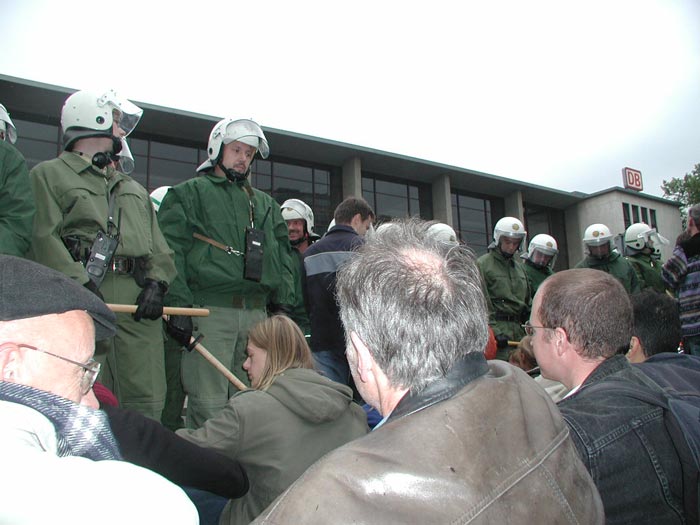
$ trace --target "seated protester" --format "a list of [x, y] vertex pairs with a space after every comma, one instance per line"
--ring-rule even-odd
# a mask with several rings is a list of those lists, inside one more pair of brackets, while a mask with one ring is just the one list
[[[98, 409], [92, 387], [100, 367], [93, 359], [95, 342], [115, 335], [116, 317], [95, 294], [63, 274], [28, 260], [0, 255], [0, 424], [0, 461], [3, 469], [0, 486], [3, 501], [0, 507], [0, 523], [23, 524], [48, 523], [72, 523], [94, 518], [103, 523], [146, 523], [197, 524], [198, 520], [195, 507], [179, 487], [151, 471], [123, 461], [117, 443], [104, 413]], [[105, 498], [113, 500], [106, 513]]]
[[607, 273], [591, 269], [574, 269], [557, 273], [546, 280], [535, 295], [530, 321], [533, 348], [543, 376], [560, 381], [572, 391], [557, 405], [571, 431], [571, 437], [582, 460], [589, 470], [603, 501], [607, 524], [685, 524], [681, 463], [664, 421], [664, 412], [660, 407], [604, 388], [605, 384], [611, 385], [620, 382], [658, 394], [660, 387], [642, 372], [631, 366], [621, 351], [628, 347], [632, 334], [632, 309], [629, 297], [619, 280]]
[[353, 402], [351, 388], [323, 377], [314, 370], [312, 356], [303, 334], [297, 325], [285, 316], [275, 315], [258, 323], [251, 328], [248, 335], [247, 358], [243, 366], [247, 373], [253, 389], [240, 392], [233, 396], [218, 416], [210, 419], [199, 429], [178, 429], [177, 434], [196, 444], [211, 448], [240, 462], [248, 474], [250, 485], [249, 493], [240, 500], [228, 502], [222, 514], [220, 523], [243, 524], [251, 521], [313, 463], [329, 451], [368, 432], [365, 414], [361, 407]]
[[682, 338], [679, 308], [676, 300], [665, 294], [660, 294], [651, 289], [644, 289], [641, 293], [630, 296], [633, 312], [633, 324], [632, 335], [627, 356], [631, 363], [640, 363], [657, 354], [666, 352], [677, 353]]

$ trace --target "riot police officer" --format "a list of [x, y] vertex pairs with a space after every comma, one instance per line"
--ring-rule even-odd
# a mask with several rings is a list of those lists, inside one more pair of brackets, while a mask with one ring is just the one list
[[75, 279], [109, 303], [138, 305], [134, 315], [118, 313], [118, 330], [115, 337], [97, 344], [96, 358], [104, 364], [100, 379], [114, 391], [122, 407], [136, 410], [159, 421], [165, 398], [165, 381], [161, 319], [164, 295], [175, 274], [173, 255], [160, 231], [148, 192], [136, 181], [114, 167], [127, 136], [140, 120], [142, 110], [112, 90], [103, 92], [79, 91], [68, 97], [62, 109], [63, 151], [58, 158], [41, 163], [31, 170], [30, 177], [37, 204], [30, 257]]
[[498, 348], [497, 357], [504, 360], [508, 359], [508, 340], [519, 341], [525, 334], [521, 325], [529, 318], [532, 297], [530, 284], [522, 264], [513, 256], [518, 252], [525, 241], [526, 231], [521, 221], [514, 217], [503, 217], [495, 224], [493, 239], [487, 254], [482, 255], [477, 261], [486, 289], [489, 306], [489, 324], [494, 331]]

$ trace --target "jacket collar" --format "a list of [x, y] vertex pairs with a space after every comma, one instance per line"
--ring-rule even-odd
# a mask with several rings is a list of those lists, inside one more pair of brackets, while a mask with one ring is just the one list
[[681, 242], [681, 246], [687, 257], [691, 257], [696, 256], [700, 254], [700, 232], [689, 239]]
[[468, 354], [456, 362], [449, 371], [446, 376], [430, 384], [419, 393], [415, 394], [410, 391], [403, 397], [387, 419], [388, 422], [409, 415], [452, 397], [468, 383], [486, 374], [489, 368], [483, 353], [477, 352]]
[[598, 367], [596, 367], [584, 381], [582, 386], [586, 386], [592, 383], [597, 382], [607, 377], [624, 369], [630, 368], [629, 362], [625, 356], [621, 354], [617, 354], [601, 362]]

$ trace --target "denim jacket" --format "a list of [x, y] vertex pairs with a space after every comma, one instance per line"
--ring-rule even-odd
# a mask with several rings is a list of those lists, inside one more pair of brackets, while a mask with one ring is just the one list
[[571, 436], [578, 452], [597, 486], [604, 504], [607, 524], [625, 523], [646, 524], [684, 524], [680, 464], [671, 440], [665, 428], [662, 409], [634, 399], [600, 391], [587, 395], [586, 386], [613, 378], [645, 385], [654, 390], [659, 390], [658, 386], [644, 374], [629, 364], [625, 356], [617, 355], [604, 361], [593, 371], [574, 395], [561, 401], [558, 406], [571, 431]]

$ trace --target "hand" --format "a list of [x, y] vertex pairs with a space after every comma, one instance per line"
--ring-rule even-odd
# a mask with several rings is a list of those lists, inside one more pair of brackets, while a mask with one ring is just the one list
[[153, 320], [160, 318], [163, 314], [163, 302], [166, 289], [165, 285], [152, 279], [145, 279], [145, 284], [141, 292], [137, 298], [136, 303], [138, 306], [136, 311], [132, 316], [137, 322], [143, 318]]
[[502, 350], [508, 347], [508, 340], [509, 340], [507, 336], [500, 334], [499, 334], [495, 336], [498, 350]]
[[171, 337], [181, 345], [187, 347], [190, 343], [192, 337], [193, 327], [192, 317], [188, 316], [181, 316], [171, 315], [166, 324], [166, 330]]
[[101, 300], [104, 302], [104, 298], [102, 294], [97, 286], [92, 280], [88, 280], [88, 282], [84, 284], [84, 287], [91, 291], [93, 293]]
[[290, 305], [285, 304], [269, 303], [268, 306], [268, 311], [269, 315], [278, 315], [276, 314], [282, 315], [291, 316], [294, 308]]

